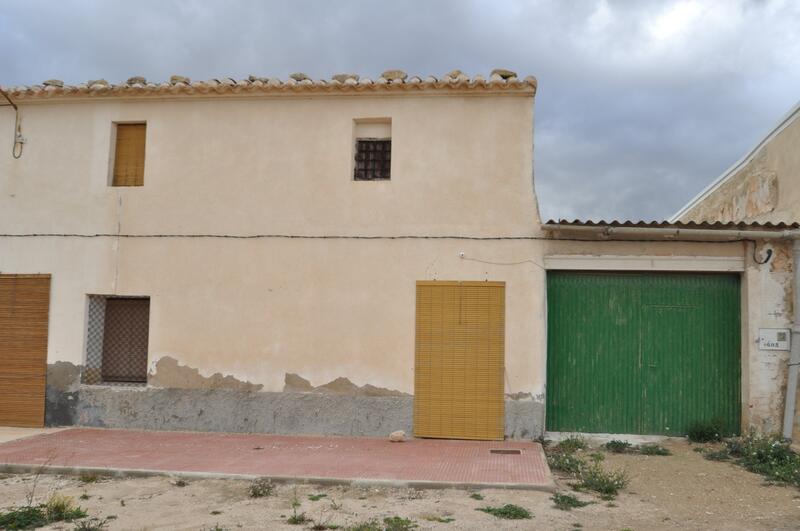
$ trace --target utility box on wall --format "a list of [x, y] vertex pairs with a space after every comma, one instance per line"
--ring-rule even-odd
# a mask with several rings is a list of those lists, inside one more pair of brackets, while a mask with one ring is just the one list
[[761, 328], [759, 331], [759, 338], [758, 342], [760, 350], [773, 350], [786, 351], [790, 350], [790, 342], [791, 334], [789, 329]]

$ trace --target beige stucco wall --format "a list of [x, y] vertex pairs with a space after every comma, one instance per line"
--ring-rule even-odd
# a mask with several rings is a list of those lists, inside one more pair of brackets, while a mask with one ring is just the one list
[[[532, 145], [533, 96], [424, 95], [280, 97], [249, 99], [218, 98], [205, 100], [76, 102], [25, 104], [22, 108], [23, 132], [28, 141], [23, 158], [14, 161], [6, 152], [0, 158], [0, 229], [36, 232], [116, 232], [119, 224], [124, 232], [140, 234], [185, 233], [220, 234], [305, 234], [394, 235], [398, 234], [527, 235], [536, 230], [538, 218], [532, 187]], [[356, 182], [352, 180], [352, 142], [354, 118], [392, 118], [392, 180], [388, 182]], [[108, 187], [112, 121], [147, 121], [145, 187], [124, 189]], [[0, 112], [0, 145], [12, 146], [13, 112]]]
[[[151, 296], [150, 366], [167, 355], [207, 376], [218, 371], [278, 391], [283, 388], [285, 373], [297, 373], [318, 386], [343, 375], [354, 382], [413, 392], [415, 281], [431, 279], [498, 280], [507, 282], [507, 391], [530, 392], [543, 389], [541, 328], [530, 324], [542, 320], [542, 280], [528, 270], [472, 261], [468, 257], [505, 262], [529, 259], [533, 248], [528, 240], [390, 239], [395, 236], [530, 236], [540, 233], [532, 180], [532, 96], [418, 95], [297, 97], [155, 101], [118, 101], [30, 104], [22, 107], [25, 152], [21, 160], [0, 156], [0, 234], [54, 233], [104, 236], [0, 237], [0, 272], [52, 274], [49, 362], [84, 363], [87, 294]], [[391, 182], [353, 182], [351, 161], [354, 118], [391, 118], [393, 152]], [[148, 121], [144, 188], [108, 187], [113, 121]], [[346, 236], [342, 238], [192, 238], [187, 235], [254, 236]], [[13, 112], [0, 120], [0, 143], [11, 139]], [[139, 238], [143, 235], [172, 235], [167, 238]], [[355, 236], [380, 236], [376, 239], [349, 239]]]
[[739, 168], [723, 183], [680, 217], [682, 221], [720, 221], [795, 222], [800, 220], [800, 140], [800, 119], [795, 118], [792, 122], [760, 148], [753, 157]]
[[168, 355], [208, 376], [216, 372], [264, 385], [264, 390], [282, 390], [285, 372], [296, 373], [319, 385], [344, 376], [358, 385], [368, 384], [413, 393], [415, 281], [428, 279], [497, 280], [506, 281], [507, 392], [539, 392], [543, 389], [542, 298], [542, 276], [530, 267], [492, 266], [458, 257], [461, 251], [468, 257], [513, 263], [532, 256], [528, 242], [478, 242], [443, 240], [220, 240], [192, 239], [122, 240], [118, 255], [118, 266], [101, 267], [96, 264], [113, 253], [114, 239], [26, 239], [0, 239], [3, 272], [51, 272], [52, 278], [49, 360], [82, 363], [85, 322], [86, 294], [150, 295], [151, 299], [150, 362]]

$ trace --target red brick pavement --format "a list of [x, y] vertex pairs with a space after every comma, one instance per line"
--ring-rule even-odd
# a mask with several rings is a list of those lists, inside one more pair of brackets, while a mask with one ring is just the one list
[[[0, 444], [0, 465], [46, 465], [52, 467], [99, 468], [112, 470], [262, 476], [280, 479], [381, 482], [421, 486], [451, 485], [488, 487], [492, 486], [552, 490], [553, 482], [541, 447], [538, 443], [523, 441], [496, 442], [416, 439], [393, 444], [386, 439], [191, 432], [144, 431], [76, 428]], [[492, 454], [491, 449], [520, 450], [519, 454]]]

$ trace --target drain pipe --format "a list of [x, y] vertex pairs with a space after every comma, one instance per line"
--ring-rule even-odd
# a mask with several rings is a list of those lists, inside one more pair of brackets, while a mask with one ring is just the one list
[[581, 232], [591, 233], [602, 238], [610, 238], [614, 236], [645, 236], [670, 240], [691, 239], [709, 241], [725, 241], [785, 239], [793, 239], [800, 238], [800, 229], [776, 230], [728, 229], [669, 228], [653, 227], [622, 227], [601, 225], [577, 226], [566, 224], [543, 224], [542, 229], [546, 231]]
[[794, 279], [793, 288], [794, 292], [793, 321], [791, 340], [791, 352], [789, 362], [783, 428], [783, 438], [792, 439], [795, 417], [797, 392], [798, 388], [798, 380], [800, 369], [800, 239], [793, 239], [793, 263]]

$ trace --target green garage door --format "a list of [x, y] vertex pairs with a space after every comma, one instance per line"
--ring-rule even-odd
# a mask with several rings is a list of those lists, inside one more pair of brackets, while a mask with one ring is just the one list
[[546, 426], [548, 430], [607, 433], [684, 435], [692, 421], [718, 420], [727, 433], [739, 433], [740, 426], [740, 288], [738, 275], [661, 273], [614, 273], [553, 271], [548, 273], [548, 342]]

